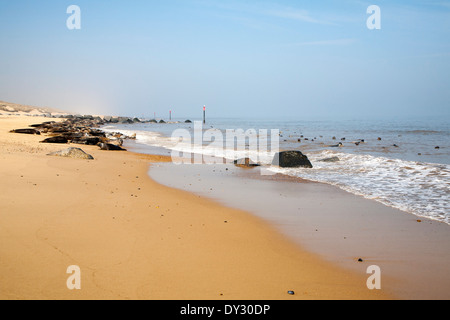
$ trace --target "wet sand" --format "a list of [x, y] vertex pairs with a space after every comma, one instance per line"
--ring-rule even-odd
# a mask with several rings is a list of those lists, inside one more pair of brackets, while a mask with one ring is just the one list
[[[100, 151], [98, 147], [75, 145], [93, 156], [95, 161], [46, 156], [50, 152], [66, 149], [70, 145], [38, 144], [45, 137], [8, 133], [12, 129], [24, 128], [31, 124], [45, 122], [48, 118], [12, 117], [0, 117], [0, 299], [266, 299], [388, 299], [396, 297], [386, 290], [368, 290], [366, 286], [367, 276], [344, 268], [304, 249], [262, 219], [246, 212], [224, 206], [202, 196], [162, 186], [147, 176], [149, 164], [169, 160], [161, 156], [149, 156], [127, 152]], [[73, 264], [81, 268], [81, 290], [69, 290], [65, 284], [69, 276], [65, 271]], [[287, 295], [288, 290], [295, 290], [295, 295]]]
[[[159, 182], [175, 188], [180, 188], [215, 200], [224, 205], [249, 211], [275, 226], [289, 238], [308, 250], [318, 254], [324, 259], [361, 275], [365, 274], [368, 266], [375, 265], [379, 266], [382, 272], [382, 287], [402, 299], [450, 299], [450, 276], [447, 269], [450, 264], [450, 226], [444, 223], [421, 218], [416, 216], [349, 193], [333, 186], [281, 175], [267, 176], [261, 175], [259, 169], [243, 169], [230, 165], [186, 165], [160, 164], [152, 167], [149, 173], [152, 178]], [[361, 258], [364, 262], [357, 262]]]

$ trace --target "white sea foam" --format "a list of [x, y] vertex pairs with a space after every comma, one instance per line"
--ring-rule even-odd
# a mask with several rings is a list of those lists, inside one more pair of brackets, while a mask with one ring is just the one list
[[[449, 208], [450, 192], [450, 165], [407, 161], [367, 155], [358, 155], [339, 152], [323, 151], [307, 155], [315, 167], [311, 169], [291, 169], [271, 167], [271, 171], [334, 185], [349, 192], [378, 201], [386, 205], [420, 216], [444, 222], [450, 225], [450, 212]], [[341, 160], [337, 162], [323, 162], [317, 161], [328, 157], [337, 157]]]

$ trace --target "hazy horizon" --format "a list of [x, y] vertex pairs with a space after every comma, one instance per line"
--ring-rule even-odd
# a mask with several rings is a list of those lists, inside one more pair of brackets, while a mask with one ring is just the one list
[[[450, 1], [388, 1], [326, 0], [319, 3], [308, 1], [213, 1], [199, 0], [141, 1], [44, 1], [34, 2], [22, 0], [8, 1], [0, 0], [1, 40], [4, 46], [0, 56], [0, 100], [16, 103], [49, 107], [82, 114], [102, 114], [167, 118], [171, 109], [175, 118], [200, 118], [203, 105], [207, 106], [208, 116], [235, 118], [313, 119], [392, 118], [435, 118], [450, 117]], [[381, 30], [368, 30], [366, 23], [368, 17], [367, 8], [374, 3], [381, 8]], [[66, 20], [72, 15], [65, 12], [71, 4], [81, 8], [81, 30], [68, 30]]]

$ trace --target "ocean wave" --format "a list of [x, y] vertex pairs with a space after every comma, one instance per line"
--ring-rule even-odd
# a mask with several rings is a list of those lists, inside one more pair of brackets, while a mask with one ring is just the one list
[[[274, 172], [285, 174], [319, 182], [331, 184], [352, 193], [416, 215], [420, 217], [429, 218], [450, 224], [449, 202], [450, 198], [450, 166], [446, 165], [407, 161], [367, 155], [358, 155], [341, 152], [322, 151], [308, 155], [314, 166], [314, 169], [286, 169], [275, 167], [269, 168]], [[337, 162], [321, 162], [317, 160], [328, 157], [337, 157], [341, 160]]]
[[[247, 157], [266, 166], [270, 171], [328, 184], [336, 186], [348, 192], [374, 200], [420, 217], [428, 218], [450, 224], [449, 202], [450, 198], [450, 165], [392, 159], [386, 157], [326, 150], [308, 152], [307, 155], [315, 168], [310, 169], [296, 168], [282, 168], [271, 166], [275, 152], [252, 150], [231, 150], [225, 149], [221, 146], [209, 145], [197, 145], [186, 142], [180, 143], [179, 139], [174, 139], [152, 131], [126, 130], [119, 131], [129, 136], [136, 132], [136, 143], [164, 148], [176, 153], [190, 153], [230, 160]], [[337, 162], [323, 162], [318, 160], [337, 156], [341, 160]], [[104, 131], [118, 131], [113, 126]]]

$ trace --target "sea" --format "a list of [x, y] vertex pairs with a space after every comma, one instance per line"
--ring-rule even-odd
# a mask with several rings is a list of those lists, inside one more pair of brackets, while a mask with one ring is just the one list
[[[185, 118], [163, 123], [110, 124], [102, 128], [108, 132], [120, 132], [126, 135], [136, 134], [136, 140], [126, 146], [134, 151], [152, 154], [171, 155], [177, 157], [183, 156], [190, 161], [197, 163], [194, 159], [211, 158], [230, 161], [246, 157], [262, 165], [267, 174], [280, 174], [333, 185], [351, 193], [418, 216], [450, 224], [450, 119], [342, 120], [274, 120], [223, 118], [211, 119], [204, 124], [200, 120], [185, 124]], [[271, 164], [276, 151], [297, 150], [306, 155], [314, 168], [281, 168]], [[236, 133], [241, 133], [242, 137], [236, 138]]]

